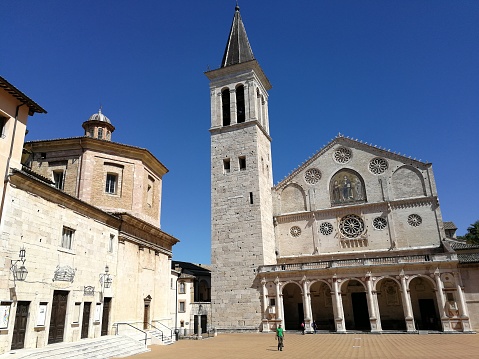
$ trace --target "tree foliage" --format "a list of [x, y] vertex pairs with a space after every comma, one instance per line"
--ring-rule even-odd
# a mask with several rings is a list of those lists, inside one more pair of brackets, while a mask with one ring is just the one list
[[459, 239], [465, 240], [469, 243], [474, 244], [479, 244], [479, 220], [476, 221], [476, 222], [472, 224], [467, 228], [467, 232], [464, 236], [460, 236]]

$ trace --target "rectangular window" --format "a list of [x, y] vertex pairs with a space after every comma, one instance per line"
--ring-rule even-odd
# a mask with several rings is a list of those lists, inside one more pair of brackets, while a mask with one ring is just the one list
[[226, 159], [224, 159], [223, 162], [224, 173], [229, 173], [230, 171], [230, 159], [228, 158]]
[[239, 165], [240, 171], [246, 170], [246, 158], [244, 156], [240, 156], [242, 157], [239, 157]]
[[185, 303], [184, 301], [180, 301], [179, 304], [179, 312], [180, 312], [184, 313], [185, 311]]
[[98, 128], [98, 139], [103, 139], [103, 128]]
[[61, 243], [61, 247], [64, 248], [68, 249], [72, 249], [72, 244], [73, 240], [74, 230], [67, 227], [63, 227], [62, 239]]
[[249, 195], [250, 200], [250, 204], [253, 204], [253, 192], [250, 192]]
[[106, 179], [106, 183], [105, 192], [108, 193], [112, 194], [116, 194], [117, 184], [117, 175], [112, 173], [108, 173]]
[[114, 241], [115, 235], [111, 234], [110, 235], [108, 248], [108, 252], [112, 253], [113, 251], [114, 245]]
[[53, 172], [53, 179], [55, 183], [55, 186], [57, 189], [64, 190], [64, 171], [60, 170], [56, 170], [54, 171]]
[[275, 299], [274, 298], [270, 298], [270, 306], [275, 306]]
[[5, 132], [6, 128], [7, 118], [2, 116], [0, 116], [0, 136], [1, 138], [5, 138], [6, 137]]

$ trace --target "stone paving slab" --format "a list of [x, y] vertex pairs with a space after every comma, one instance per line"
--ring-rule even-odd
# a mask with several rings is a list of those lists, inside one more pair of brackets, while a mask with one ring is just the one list
[[200, 340], [181, 340], [172, 345], [166, 346], [151, 346], [151, 352], [128, 357], [134, 359], [176, 359], [180, 358], [209, 359], [259, 358], [263, 359], [284, 357], [289, 359], [302, 358], [347, 359], [351, 358], [372, 359], [402, 359], [406, 358], [435, 359], [448, 358], [475, 359], [479, 358], [479, 334], [430, 334], [426, 335], [410, 334], [314, 334], [304, 335], [286, 333], [284, 342], [285, 346], [283, 352], [278, 352], [274, 334], [256, 333], [258, 334], [220, 334], [216, 337]]

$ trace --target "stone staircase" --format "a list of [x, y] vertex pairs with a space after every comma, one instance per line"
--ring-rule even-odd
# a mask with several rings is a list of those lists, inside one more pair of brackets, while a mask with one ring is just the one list
[[153, 330], [148, 332], [151, 336], [151, 344], [158, 345], [170, 345], [174, 343], [175, 342], [174, 338], [173, 338], [165, 333], [158, 330]]
[[52, 344], [44, 348], [36, 349], [27, 349], [13, 350], [3, 355], [0, 355], [0, 359], [46, 359], [97, 359], [120, 358], [126, 357], [137, 354], [150, 351], [145, 345], [143, 341], [136, 340], [128, 336], [119, 335], [117, 336], [104, 336], [100, 338], [90, 339], [85, 339], [75, 342]]

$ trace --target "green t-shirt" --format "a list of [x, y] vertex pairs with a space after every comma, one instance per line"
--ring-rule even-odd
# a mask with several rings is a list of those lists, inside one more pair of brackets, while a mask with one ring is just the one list
[[283, 328], [277, 328], [276, 331], [278, 337], [283, 337]]

